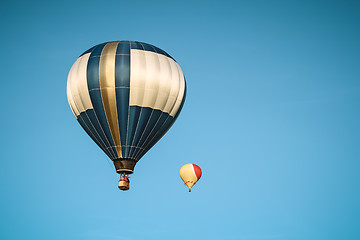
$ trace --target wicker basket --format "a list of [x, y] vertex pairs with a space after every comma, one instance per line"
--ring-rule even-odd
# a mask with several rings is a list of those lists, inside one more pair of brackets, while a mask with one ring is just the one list
[[129, 190], [129, 182], [122, 180], [120, 180], [119, 182], [119, 186], [118, 184], [119, 189], [125, 191], [125, 190]]

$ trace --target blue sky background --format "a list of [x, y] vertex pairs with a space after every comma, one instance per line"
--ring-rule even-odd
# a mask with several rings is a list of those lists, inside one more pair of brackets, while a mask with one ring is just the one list
[[[174, 239], [241, 240], [360, 239], [360, 104], [360, 1], [109, 1], [4, 1], [0, 2], [1, 54], [0, 62], [2, 77], [1, 106], [0, 239], [106, 239], [133, 240]], [[118, 178], [110, 161], [82, 129], [72, 114], [66, 98], [66, 80], [70, 68], [80, 54], [94, 45], [111, 40], [134, 40], [152, 44], [165, 50], [178, 61], [187, 79], [188, 93], [182, 113], [172, 129], [137, 165], [132, 180], [130, 192], [122, 192], [117, 189]], [[180, 167], [187, 163], [197, 163], [203, 170], [203, 177], [189, 194], [178, 174]]]

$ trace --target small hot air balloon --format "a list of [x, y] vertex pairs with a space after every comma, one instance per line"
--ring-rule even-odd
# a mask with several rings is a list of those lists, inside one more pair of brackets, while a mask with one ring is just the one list
[[134, 41], [113, 41], [97, 45], [84, 52], [76, 61], [69, 72], [67, 84], [67, 95], [71, 110], [82, 127], [93, 140], [113, 162], [117, 173], [121, 175], [118, 187], [122, 190], [129, 190], [129, 174], [133, 173], [135, 165], [149, 149], [160, 140], [173, 124], [177, 118], [185, 101], [186, 91], [186, 82], [182, 71], [178, 63], [166, 52], [152, 45]]
[[180, 168], [180, 177], [189, 188], [189, 192], [191, 192], [191, 189], [201, 177], [202, 173], [201, 168], [198, 166], [194, 164], [186, 164]]

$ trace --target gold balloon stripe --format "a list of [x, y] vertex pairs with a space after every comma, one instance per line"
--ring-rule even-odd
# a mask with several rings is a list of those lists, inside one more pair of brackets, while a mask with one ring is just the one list
[[106, 116], [115, 145], [119, 158], [123, 157], [122, 156], [119, 128], [116, 103], [115, 80], [115, 58], [117, 47], [119, 42], [111, 42], [106, 44], [104, 48], [100, 57], [99, 72], [100, 86], [102, 98]]

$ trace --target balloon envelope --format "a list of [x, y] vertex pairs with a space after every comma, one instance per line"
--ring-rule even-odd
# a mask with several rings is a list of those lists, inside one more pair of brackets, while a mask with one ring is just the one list
[[194, 164], [186, 164], [180, 168], [180, 177], [189, 188], [189, 190], [195, 185], [197, 181], [201, 178], [202, 172], [200, 167]]
[[175, 60], [163, 50], [149, 44], [131, 41], [115, 41], [97, 45], [84, 52], [76, 61], [69, 72], [67, 84], [67, 95], [70, 106], [77, 120], [83, 128], [94, 141], [107, 155], [112, 160], [118, 173], [133, 173], [134, 167], [137, 162], [167, 131], [177, 118], [185, 101], [186, 89], [186, 83], [181, 68]]

